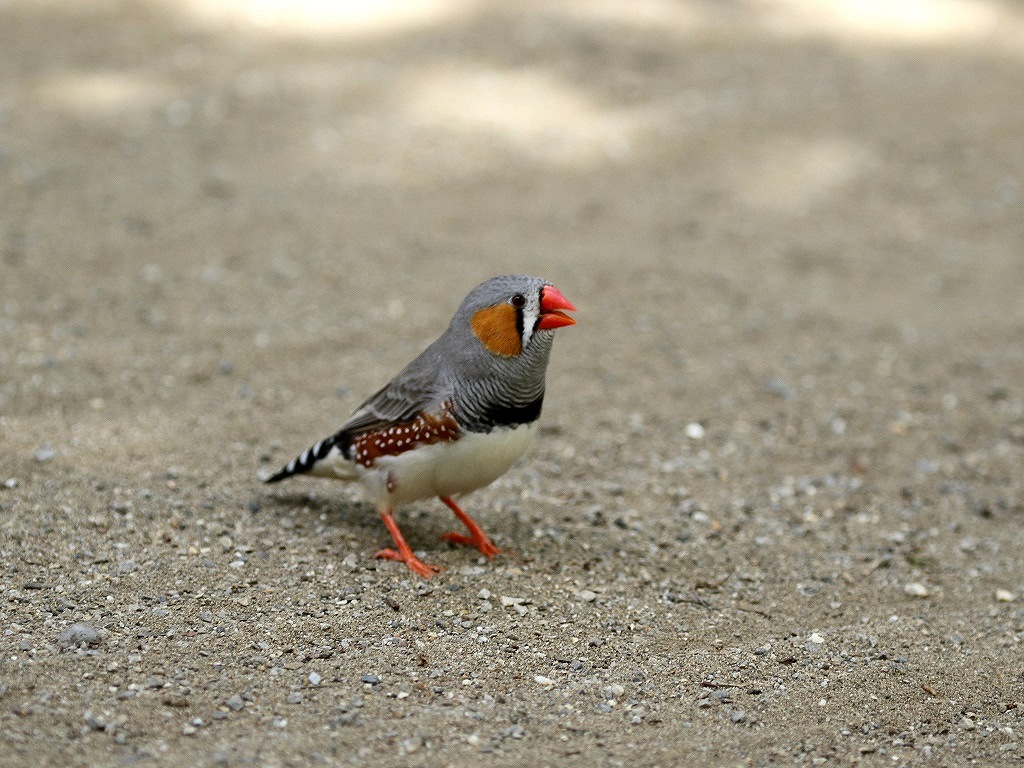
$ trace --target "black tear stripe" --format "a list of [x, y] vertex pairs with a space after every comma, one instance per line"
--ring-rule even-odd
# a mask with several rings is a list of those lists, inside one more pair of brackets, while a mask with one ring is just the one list
[[479, 421], [484, 428], [505, 427], [513, 427], [534, 422], [538, 419], [541, 413], [544, 397], [543, 391], [535, 400], [523, 405], [489, 405], [479, 417]]

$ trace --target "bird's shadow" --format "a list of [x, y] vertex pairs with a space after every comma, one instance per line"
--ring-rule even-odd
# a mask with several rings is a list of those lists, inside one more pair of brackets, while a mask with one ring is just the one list
[[[392, 542], [381, 521], [375, 506], [365, 501], [324, 497], [314, 493], [294, 491], [270, 492], [262, 498], [261, 511], [270, 511], [278, 520], [291, 519], [307, 530], [313, 530], [319, 523], [342, 537], [347, 533], [357, 534], [368, 550], [392, 546]], [[403, 533], [414, 551], [423, 550], [438, 552], [446, 549], [465, 550], [462, 546], [444, 541], [443, 532], [450, 530], [458, 531], [461, 527], [455, 519], [447, 520], [444, 510], [431, 510], [420, 504], [402, 508], [400, 524]], [[522, 558], [517, 550], [503, 549], [505, 557], [517, 560]]]
[[301, 519], [303, 523], [312, 523], [322, 516], [333, 525], [343, 523], [349, 526], [364, 527], [379, 518], [372, 504], [363, 501], [341, 498], [330, 498], [307, 492], [294, 491], [272, 492], [263, 496], [261, 502], [262, 512], [270, 512], [280, 519], [291, 518]]
[[[365, 501], [342, 498], [331, 498], [308, 492], [286, 491], [267, 494], [261, 499], [261, 507], [264, 512], [269, 511], [279, 519], [294, 519], [308, 528], [321, 521], [332, 528], [355, 530], [372, 530], [381, 534], [370, 541], [375, 541], [377, 545], [391, 546], [390, 538], [383, 526], [376, 508], [373, 504]], [[411, 506], [403, 510], [401, 528], [408, 538], [426, 546], [428, 542], [436, 541], [439, 535], [434, 518], [426, 509]]]

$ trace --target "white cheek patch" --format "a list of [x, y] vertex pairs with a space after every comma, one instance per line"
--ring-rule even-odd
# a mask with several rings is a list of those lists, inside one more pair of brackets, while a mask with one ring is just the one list
[[531, 339], [540, 316], [540, 303], [539, 294], [530, 298], [522, 310], [523, 323], [522, 332], [522, 346], [524, 350]]

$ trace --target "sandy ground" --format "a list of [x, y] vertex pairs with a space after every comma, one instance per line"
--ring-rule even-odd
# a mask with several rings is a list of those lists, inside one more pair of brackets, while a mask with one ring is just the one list
[[[867, 3], [787, 0], [314, 3], [254, 2], [8, 2], [0, 4], [0, 588], [0, 765], [695, 765], [1009, 765], [1024, 757], [1024, 253], [1024, 8], [996, 0]], [[447, 570], [429, 584], [372, 555], [389, 537], [354, 488], [306, 478], [269, 488], [256, 480], [323, 436], [441, 330], [469, 286], [511, 270], [545, 275], [579, 306], [578, 326], [558, 332], [540, 438], [517, 468], [465, 504], [508, 554], [490, 562], [437, 540], [453, 521], [439, 502], [415, 504], [400, 516], [412, 546]]]

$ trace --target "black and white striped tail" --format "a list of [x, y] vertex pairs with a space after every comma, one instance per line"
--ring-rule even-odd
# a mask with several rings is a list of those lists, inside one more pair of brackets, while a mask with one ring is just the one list
[[265, 479], [264, 482], [271, 483], [278, 482], [293, 475], [309, 472], [317, 462], [325, 458], [335, 446], [342, 447], [343, 440], [341, 435], [337, 434], [319, 442], [305, 451], [286, 465], [276, 473]]

